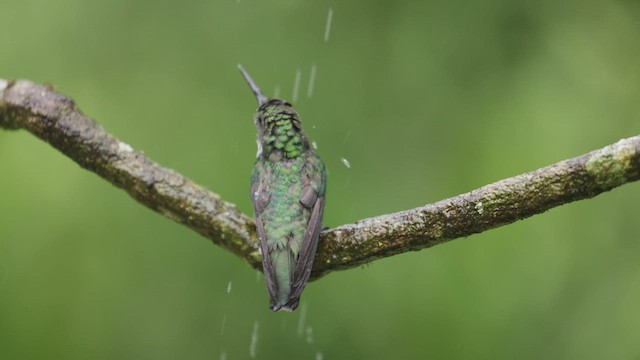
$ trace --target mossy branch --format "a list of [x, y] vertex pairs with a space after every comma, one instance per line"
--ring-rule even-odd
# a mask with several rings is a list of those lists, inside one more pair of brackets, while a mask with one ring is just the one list
[[[409, 251], [418, 250], [507, 224], [573, 201], [590, 198], [624, 184], [640, 179], [640, 136], [635, 136], [597, 150], [528, 173], [505, 179], [469, 192], [422, 207], [367, 219], [323, 231], [315, 261], [313, 277], [317, 278], [331, 271], [349, 269], [377, 259]], [[184, 224], [226, 249], [238, 255], [256, 269], [261, 269], [256, 233], [253, 221], [230, 203], [174, 171], [160, 166], [104, 130], [101, 126], [80, 111], [72, 100], [53, 91], [50, 87], [23, 80], [8, 82], [0, 79], [0, 127], [7, 129], [25, 129], [50, 144], [80, 165], [126, 191], [136, 200], [175, 221]]]

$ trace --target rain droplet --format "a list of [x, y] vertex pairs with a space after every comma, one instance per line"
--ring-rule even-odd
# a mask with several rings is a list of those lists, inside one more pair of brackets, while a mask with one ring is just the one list
[[318, 147], [316, 142], [314, 141], [312, 141], [312, 146], [314, 150], [317, 150]]
[[343, 145], [346, 144], [351, 134], [351, 131], [348, 131], [345, 136], [343, 141]]
[[259, 324], [257, 321], [254, 324], [251, 340], [249, 352], [251, 358], [255, 358], [256, 354], [256, 350], [258, 338], [258, 334]]
[[303, 334], [303, 332], [305, 327], [306, 317], [307, 307], [306, 303], [302, 303], [300, 310], [300, 316], [298, 322], [297, 333], [300, 338]]
[[316, 354], [315, 359], [318, 360], [323, 360], [323, 356], [322, 352], [318, 351]]
[[328, 11], [326, 26], [324, 36], [324, 41], [328, 43], [331, 28], [332, 20], [332, 16], [333, 12], [331, 6]]
[[230, 280], [227, 286], [227, 293], [228, 295], [231, 291], [232, 287], [232, 283]]
[[[220, 360], [226, 360], [227, 358], [227, 353], [224, 351], [222, 351], [220, 355]], [[316, 358], [317, 360], [317, 355]]]
[[351, 164], [350, 163], [346, 158], [342, 157], [341, 156], [341, 161], [345, 167], [346, 167], [350, 169], [351, 168]]
[[314, 88], [316, 73], [316, 66], [317, 65], [313, 64], [310, 71], [309, 80], [307, 91], [307, 97], [310, 98], [312, 97]]
[[225, 335], [224, 334], [226, 323], [226, 314], [224, 314], [222, 319], [221, 330], [221, 335]]
[[274, 91], [274, 93], [273, 97], [275, 98], [279, 98], [280, 96], [280, 86], [278, 85], [276, 85]]
[[296, 69], [296, 74], [294, 82], [293, 90], [292, 101], [293, 103], [297, 102], [301, 77], [301, 72], [299, 68], [297, 71]]
[[306, 329], [306, 340], [308, 344], [311, 344], [313, 341], [313, 330], [311, 326], [307, 326]]

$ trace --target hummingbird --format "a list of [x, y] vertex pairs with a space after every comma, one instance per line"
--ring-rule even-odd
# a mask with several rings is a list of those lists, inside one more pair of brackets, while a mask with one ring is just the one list
[[301, 294], [310, 276], [319, 238], [325, 202], [326, 184], [326, 169], [318, 155], [313, 151], [301, 126], [300, 117], [289, 102], [279, 99], [266, 97], [242, 66], [237, 65], [258, 101], [257, 113], [254, 119], [257, 130], [257, 156], [253, 170], [250, 189], [262, 257], [263, 270], [270, 299], [270, 308], [274, 311], [284, 310], [292, 311], [297, 308]]

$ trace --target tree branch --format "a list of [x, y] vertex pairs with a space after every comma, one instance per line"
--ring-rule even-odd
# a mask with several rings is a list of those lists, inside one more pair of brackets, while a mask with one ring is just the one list
[[[575, 158], [570, 159], [524, 174], [496, 182], [473, 191], [418, 208], [362, 220], [356, 223], [322, 231], [312, 277], [317, 278], [331, 271], [349, 269], [383, 257], [424, 248], [507, 224], [573, 201], [590, 198], [621, 185], [640, 179], [640, 136], [635, 136]], [[50, 144], [80, 165], [126, 191], [136, 200], [175, 221], [184, 224], [226, 249], [238, 255], [256, 269], [261, 269], [256, 233], [253, 221], [229, 203], [173, 170], [162, 167], [108, 133], [91, 119], [82, 114], [73, 101], [55, 92], [49, 87], [22, 80], [8, 82], [0, 79], [0, 127], [7, 129], [25, 129]]]

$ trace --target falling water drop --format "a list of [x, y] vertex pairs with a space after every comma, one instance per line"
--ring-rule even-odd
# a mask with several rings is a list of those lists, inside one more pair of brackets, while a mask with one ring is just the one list
[[254, 324], [251, 340], [249, 352], [251, 358], [255, 358], [256, 354], [256, 350], [258, 338], [258, 334], [259, 324], [257, 321]]
[[315, 360], [323, 360], [323, 356], [322, 352], [319, 351], [316, 353]]
[[306, 341], [309, 345], [310, 344], [313, 342], [313, 330], [311, 326], [307, 326], [306, 329]]
[[279, 98], [280, 96], [280, 86], [278, 85], [276, 85], [274, 89], [273, 98]]
[[227, 293], [228, 295], [231, 291], [232, 287], [232, 283], [233, 282], [229, 281], [227, 287]]
[[348, 131], [345, 136], [343, 142], [343, 144], [344, 146], [347, 142], [351, 134], [351, 131]]
[[318, 147], [316, 142], [314, 141], [312, 141], [312, 146], [314, 150], [317, 150]]
[[342, 157], [341, 156], [341, 161], [345, 167], [346, 167], [350, 169], [351, 168], [351, 164], [350, 163], [346, 158]]
[[328, 42], [331, 29], [332, 20], [332, 16], [333, 12], [331, 6], [328, 11], [326, 26], [324, 36], [324, 41], [327, 42]]
[[313, 64], [310, 71], [309, 80], [307, 91], [307, 97], [310, 98], [312, 97], [315, 83], [316, 71], [316, 66], [317, 65]]
[[299, 92], [299, 88], [301, 77], [301, 72], [299, 68], [297, 71], [296, 69], [296, 75], [295, 77], [293, 89], [292, 100], [293, 103], [297, 102]]
[[304, 334], [303, 333], [305, 326], [306, 319], [307, 305], [306, 303], [302, 303], [300, 310], [297, 331], [298, 336], [300, 337]]
[[222, 319], [221, 330], [221, 335], [225, 335], [224, 334], [226, 323], [226, 314], [224, 314]]

